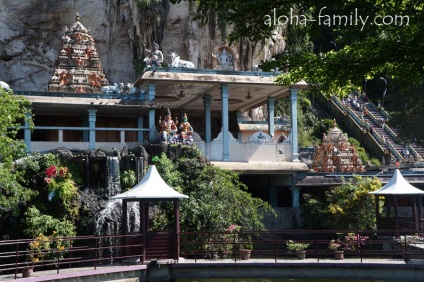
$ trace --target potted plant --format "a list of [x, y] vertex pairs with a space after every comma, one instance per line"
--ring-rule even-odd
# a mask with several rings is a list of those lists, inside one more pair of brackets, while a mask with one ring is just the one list
[[249, 239], [248, 241], [244, 241], [244, 242], [240, 244], [239, 255], [240, 253], [240, 258], [243, 260], [249, 260], [251, 255], [252, 249], [253, 251], [253, 246]]
[[367, 237], [369, 236], [363, 236], [359, 234], [351, 233], [344, 234], [342, 233], [338, 233], [338, 238], [336, 239], [331, 240], [328, 247], [330, 250], [334, 251], [336, 260], [343, 260], [344, 258], [344, 252], [345, 250], [349, 251], [353, 251], [355, 250], [360, 246], [365, 245], [364, 241], [369, 238]]
[[233, 224], [226, 229], [225, 228], [225, 232], [230, 233], [237, 233], [235, 234], [226, 234], [231, 236], [227, 238], [227, 242], [233, 242], [236, 249], [238, 249], [238, 252], [240, 256], [241, 260], [249, 260], [253, 249], [253, 246], [250, 235], [241, 233], [240, 235], [239, 232], [241, 231], [241, 227], [237, 225]]
[[47, 236], [41, 234], [38, 236], [32, 241], [28, 244], [28, 255], [26, 260], [27, 264], [27, 266], [23, 268], [22, 269], [22, 273], [23, 277], [29, 277], [32, 275], [34, 268], [37, 263], [39, 263], [44, 260], [45, 256], [50, 252], [51, 248], [50, 243], [51, 243], [51, 239]]
[[306, 255], [306, 253], [305, 249], [309, 247], [311, 245], [307, 243], [297, 242], [296, 242], [292, 240], [288, 240], [286, 244], [287, 244], [287, 250], [291, 251], [292, 252], [296, 252], [296, 255], [299, 260], [301, 260], [305, 259]]

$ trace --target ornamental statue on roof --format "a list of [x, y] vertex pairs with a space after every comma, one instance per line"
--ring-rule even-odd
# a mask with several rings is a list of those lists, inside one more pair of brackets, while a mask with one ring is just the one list
[[334, 125], [332, 129], [329, 130], [328, 134], [324, 133], [321, 145], [316, 147], [316, 150], [312, 167], [313, 171], [318, 172], [361, 172], [365, 171], [358, 154], [354, 145], [349, 143], [347, 134], [344, 134], [337, 126], [336, 122], [334, 120]]
[[63, 45], [58, 58], [53, 75], [49, 81], [48, 86], [48, 91], [63, 92], [92, 93], [100, 93], [103, 86], [109, 85], [109, 82], [104, 75], [100, 60], [96, 51], [94, 40], [90, 33], [90, 29], [85, 28], [80, 21], [80, 17], [77, 12], [76, 18], [76, 22], [69, 28], [65, 25], [65, 33], [62, 38]]

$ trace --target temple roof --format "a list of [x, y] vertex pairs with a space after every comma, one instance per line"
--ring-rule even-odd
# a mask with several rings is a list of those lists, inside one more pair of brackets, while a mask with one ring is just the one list
[[80, 23], [80, 18], [79, 13], [77, 13], [76, 18], [76, 23], [75, 21], [71, 27], [71, 31], [74, 32], [78, 32], [89, 33], [89, 30], [83, 26], [81, 22]]
[[[275, 83], [275, 79], [278, 73], [239, 71], [207, 70], [194, 69], [174, 68], [158, 68], [144, 72], [142, 76], [134, 83], [135, 87], [147, 90], [150, 83], [155, 83], [155, 100], [158, 107], [171, 108], [190, 108], [191, 112], [196, 111], [202, 115], [204, 111], [204, 95], [208, 93], [211, 97], [211, 107], [212, 111], [221, 111], [221, 89], [223, 85], [228, 85], [229, 98], [228, 102], [229, 112], [239, 111], [244, 112], [260, 106], [266, 103], [269, 98], [277, 99], [288, 96], [290, 87]], [[306, 87], [302, 85], [299, 84], [299, 87]]]

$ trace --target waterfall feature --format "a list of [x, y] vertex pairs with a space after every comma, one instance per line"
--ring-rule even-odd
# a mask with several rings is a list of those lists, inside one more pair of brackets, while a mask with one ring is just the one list
[[132, 233], [133, 232], [139, 232], [140, 230], [140, 206], [138, 202], [128, 202], [127, 207], [127, 213], [128, 217], [127, 224], [127, 228], [128, 232]]
[[108, 197], [109, 199], [117, 194], [121, 192], [120, 179], [120, 162], [118, 157], [107, 157], [107, 174], [108, 178], [107, 185]]
[[143, 170], [144, 172], [144, 158], [140, 157], [136, 157], [135, 160], [135, 168], [136, 180], [138, 184], [141, 180], [143, 175], [144, 175]]
[[[122, 234], [122, 200], [109, 200], [115, 195], [121, 193], [120, 180], [120, 162], [130, 161], [129, 157], [122, 161], [119, 157], [111, 156], [105, 157], [94, 157], [87, 164], [89, 176], [93, 174], [104, 179], [90, 182], [90, 187], [96, 189], [97, 193], [108, 201], [104, 209], [101, 210], [96, 219], [96, 229], [95, 234], [101, 236], [112, 236], [118, 234]], [[140, 229], [140, 211], [138, 202], [128, 202], [127, 207], [127, 228], [128, 232], [138, 232]], [[121, 242], [115, 242], [115, 238], [111, 237], [109, 238], [99, 239], [99, 246], [108, 247], [99, 251], [99, 256], [105, 258], [119, 255], [122, 250], [111, 247], [114, 245], [119, 245]], [[134, 170], [138, 181], [141, 177], [143, 170], [143, 158], [136, 158], [132, 157], [132, 167]], [[113, 262], [111, 260], [107, 262]]]

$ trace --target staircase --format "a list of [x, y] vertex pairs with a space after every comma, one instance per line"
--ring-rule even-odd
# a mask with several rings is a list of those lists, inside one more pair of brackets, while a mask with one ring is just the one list
[[[355, 96], [351, 93], [346, 100], [341, 101], [334, 97], [332, 99], [339, 107], [348, 111], [350, 115], [354, 115], [354, 119], [363, 129], [368, 131], [384, 150], [391, 153], [394, 159], [398, 160], [403, 163], [408, 162], [404, 157], [402, 151], [403, 148], [407, 147], [410, 153], [409, 162], [418, 161], [423, 161], [424, 152], [424, 148], [415, 144], [404, 144], [398, 136], [400, 129], [393, 127], [390, 123], [390, 116], [383, 110], [379, 111], [375, 105], [370, 101], [364, 99], [365, 96]], [[386, 120], [383, 127], [381, 120]], [[367, 109], [367, 114], [364, 114], [364, 109]], [[354, 101], [356, 101], [356, 107], [355, 105]]]

